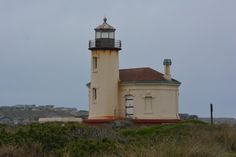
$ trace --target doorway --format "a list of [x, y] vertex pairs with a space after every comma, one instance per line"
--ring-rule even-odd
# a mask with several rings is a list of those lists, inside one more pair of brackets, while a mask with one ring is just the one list
[[134, 115], [134, 107], [133, 103], [134, 97], [131, 95], [126, 96], [126, 100], [125, 98], [126, 102], [125, 110], [126, 118], [129, 119], [133, 119]]

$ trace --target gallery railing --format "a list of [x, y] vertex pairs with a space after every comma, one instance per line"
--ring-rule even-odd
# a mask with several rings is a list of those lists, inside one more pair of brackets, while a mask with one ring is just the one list
[[98, 40], [90, 40], [89, 43], [89, 49], [121, 49], [121, 47], [122, 45], [120, 40], [103, 39], [102, 39]]

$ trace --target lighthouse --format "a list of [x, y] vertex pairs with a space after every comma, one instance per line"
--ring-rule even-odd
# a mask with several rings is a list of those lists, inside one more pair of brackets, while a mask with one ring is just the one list
[[159, 72], [149, 67], [142, 67], [123, 69], [119, 69], [119, 52], [121, 49], [121, 41], [115, 39], [115, 28], [107, 23], [107, 19], [103, 18], [103, 23], [95, 28], [95, 39], [89, 41], [89, 48], [91, 56], [91, 80], [89, 84], [87, 84], [89, 91], [89, 118], [84, 122], [95, 124], [104, 123], [116, 120], [127, 120], [132, 121], [135, 123], [147, 124], [168, 123], [175, 123], [179, 121], [179, 87], [181, 83], [172, 77], [171, 72], [171, 67], [172, 63], [171, 59], [164, 59], [163, 63], [164, 65], [164, 73]]
[[118, 107], [119, 88], [118, 90], [119, 84], [119, 52], [121, 49], [121, 41], [115, 39], [115, 33], [116, 29], [112, 26], [107, 23], [107, 18], [103, 18], [103, 23], [95, 28], [95, 39], [89, 41], [89, 48], [91, 55], [91, 81], [88, 85], [89, 91], [89, 115], [88, 120], [95, 121], [110, 121], [116, 119], [116, 112]]

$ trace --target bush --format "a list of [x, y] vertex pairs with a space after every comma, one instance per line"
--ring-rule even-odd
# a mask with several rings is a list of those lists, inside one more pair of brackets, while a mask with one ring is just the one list
[[0, 147], [0, 157], [44, 157], [44, 153], [42, 149], [42, 146], [39, 144], [33, 143], [29, 143], [31, 144], [20, 145], [22, 146], [18, 145], [5, 145]]
[[105, 152], [109, 152], [115, 149], [115, 144], [111, 141], [109, 141], [105, 139], [101, 141], [89, 140], [84, 140], [76, 141], [72, 143], [69, 144], [66, 149], [67, 149], [67, 151], [70, 156], [71, 157], [76, 157], [91, 156], [92, 154], [96, 154]]
[[231, 157], [235, 156], [236, 150], [236, 128], [228, 125], [214, 125], [212, 126], [195, 120], [193, 121], [186, 121], [176, 124], [166, 124], [150, 126], [134, 126], [127, 128], [122, 128], [118, 129], [110, 127], [109, 125], [101, 126], [88, 126], [75, 123], [56, 123], [34, 124], [16, 127], [0, 126], [0, 157], [51, 157], [62, 157], [105, 156], [110, 157], [114, 156], [141, 157], [192, 157], [222, 157], [227, 156]]

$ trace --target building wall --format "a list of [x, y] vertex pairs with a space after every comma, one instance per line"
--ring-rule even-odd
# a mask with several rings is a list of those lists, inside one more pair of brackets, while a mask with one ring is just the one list
[[[179, 92], [178, 85], [155, 84], [154, 84], [147, 83], [145, 84], [121, 84], [120, 87], [120, 107], [119, 112], [121, 117], [125, 117], [126, 110], [125, 105], [126, 107], [126, 96], [131, 95], [133, 96], [134, 113], [133, 118], [136, 119], [179, 119], [178, 112], [179, 114]], [[151, 104], [150, 101], [150, 97], [151, 99]]]
[[[91, 60], [91, 84], [89, 90], [89, 119], [114, 119], [114, 112], [118, 105], [118, 93], [119, 71], [119, 52], [114, 50], [94, 50], [92, 51]], [[95, 71], [93, 64], [93, 57], [97, 57], [97, 68]], [[98, 99], [94, 100], [93, 95], [93, 88], [97, 90], [97, 98]]]

